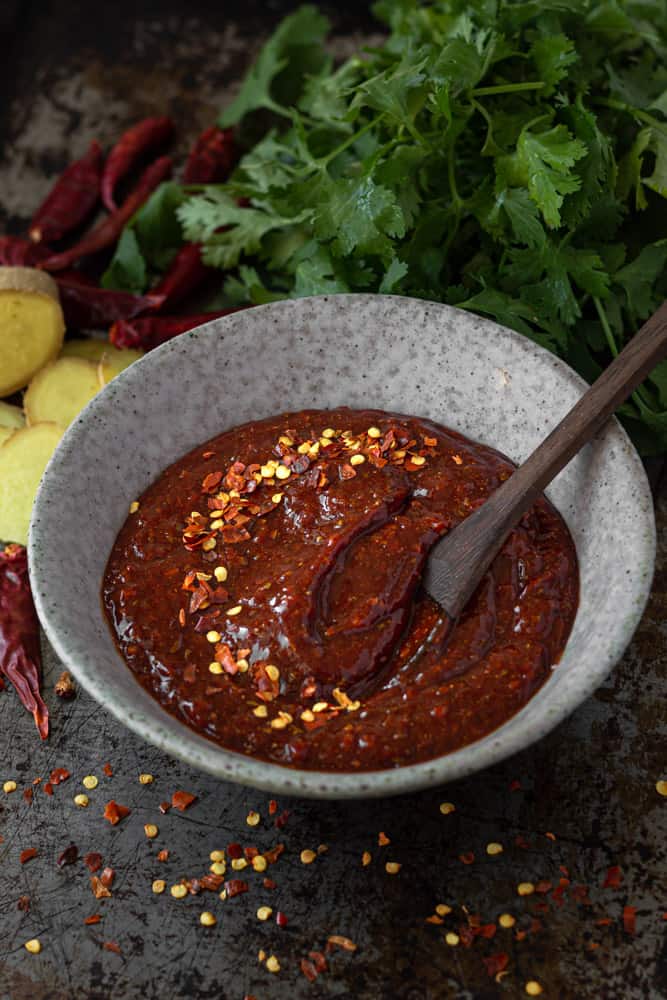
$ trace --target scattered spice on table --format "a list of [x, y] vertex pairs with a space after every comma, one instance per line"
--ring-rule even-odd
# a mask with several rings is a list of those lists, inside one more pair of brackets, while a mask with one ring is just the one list
[[36, 848], [28, 848], [21, 851], [19, 860], [22, 865], [26, 863], [37, 856], [38, 852]]
[[117, 825], [119, 822], [130, 814], [131, 809], [112, 800], [106, 804], [104, 812], [104, 818], [109, 821], [113, 825]]
[[64, 670], [60, 675], [54, 686], [54, 691], [57, 696], [65, 700], [69, 700], [75, 697], [76, 689], [73, 679], [69, 671]]
[[10, 544], [0, 551], [0, 671], [12, 684], [22, 704], [32, 714], [41, 738], [46, 740], [49, 730], [49, 713], [40, 693], [41, 659], [39, 640], [39, 625], [29, 582], [26, 550], [22, 545]]

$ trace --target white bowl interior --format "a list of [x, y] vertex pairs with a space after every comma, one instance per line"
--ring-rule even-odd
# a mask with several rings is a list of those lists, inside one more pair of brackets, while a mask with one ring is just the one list
[[576, 543], [581, 573], [581, 604], [563, 658], [549, 681], [517, 715], [491, 735], [446, 757], [396, 770], [357, 774], [303, 772], [259, 762], [221, 749], [168, 715], [137, 683], [116, 650], [101, 607], [100, 588], [107, 557], [130, 504], [172, 461], [230, 426], [286, 410], [333, 406], [374, 407], [430, 417], [522, 461], [579, 397], [586, 386], [565, 364], [519, 335], [470, 314], [441, 305], [393, 296], [343, 296], [280, 302], [218, 320], [161, 347], [123, 373], [92, 401], [66, 433], [44, 476], [35, 505], [30, 538], [31, 575], [41, 621], [57, 653], [87, 690], [128, 726], [167, 751], [221, 777], [289, 794], [340, 797], [392, 794], [460, 777], [521, 749], [553, 727], [601, 682], [626, 646], [641, 616], [652, 578], [655, 544], [652, 500], [642, 465], [620, 425], [614, 420], [570, 464], [546, 492], [566, 519]]

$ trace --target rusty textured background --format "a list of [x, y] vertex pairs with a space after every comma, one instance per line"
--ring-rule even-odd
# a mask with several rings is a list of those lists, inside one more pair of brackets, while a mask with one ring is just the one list
[[[273, 830], [267, 796], [209, 779], [142, 744], [82, 693], [71, 703], [58, 702], [51, 691], [60, 668], [47, 649], [45, 686], [53, 720], [51, 739], [40, 746], [31, 722], [10, 690], [0, 693], [0, 777], [17, 779], [20, 791], [0, 798], [0, 997], [12, 1000], [79, 1000], [177, 998], [354, 998], [358, 1000], [484, 1000], [525, 997], [524, 982], [536, 978], [548, 998], [622, 1000], [667, 997], [666, 807], [654, 788], [664, 766], [667, 639], [667, 490], [653, 467], [662, 544], [651, 602], [631, 648], [606, 684], [564, 724], [537, 746], [501, 765], [446, 789], [368, 804], [280, 802], [292, 811], [284, 831]], [[0, 7], [2, 37], [0, 128], [4, 142], [0, 170], [0, 226], [18, 232], [59, 169], [94, 137], [109, 144], [124, 126], [142, 115], [169, 112], [178, 121], [183, 142], [212, 119], [268, 29], [293, 4], [176, 2], [150, 3], [4, 2]], [[180, 901], [150, 893], [157, 876], [173, 881], [206, 872], [209, 852], [234, 840], [266, 848], [281, 839], [287, 852], [271, 872], [279, 887], [269, 893], [251, 873], [251, 893], [223, 903], [210, 893]], [[536, 914], [542, 922], [521, 940], [507, 929], [468, 948], [447, 946], [443, 933], [463, 922], [463, 907], [488, 922], [511, 911], [524, 931]], [[84, 864], [58, 869], [54, 859], [71, 840], [84, 852], [98, 849], [117, 872], [112, 899], [95, 901]], [[373, 29], [365, 4], [323, 5], [335, 20], [339, 53], [357, 45]], [[334, 952], [327, 971], [311, 986], [299, 971], [298, 960], [335, 932], [357, 942], [357, 953]], [[590, 905], [566, 891], [562, 907], [550, 895], [517, 897], [518, 881], [558, 880], [565, 865], [573, 885], [588, 885]], [[73, 774], [49, 799], [38, 786], [31, 806], [20, 790], [56, 766], [66, 766]], [[159, 815], [158, 805], [178, 787], [197, 792], [199, 800], [188, 812]], [[509, 974], [498, 984], [488, 977], [480, 958], [502, 951], [509, 953]], [[101, 818], [104, 804], [112, 798], [133, 808], [131, 816], [114, 829]], [[256, 920], [256, 907], [264, 902], [284, 911], [291, 921], [286, 929]], [[84, 774], [101, 778], [86, 811], [72, 804]], [[279, 956], [282, 971], [273, 976], [256, 960], [259, 947]], [[454, 907], [442, 927], [424, 923], [436, 902]], [[637, 934], [627, 935], [620, 920], [623, 905], [637, 906]], [[300, 850], [324, 843], [330, 848], [310, 867], [299, 863]], [[624, 877], [619, 889], [601, 888], [609, 865], [620, 865]], [[218, 926], [206, 931], [197, 921], [203, 908], [216, 911]], [[37, 935], [43, 943], [41, 956], [29, 956], [22, 944]], [[158, 840], [147, 842], [141, 827], [149, 820], [159, 824]], [[39, 849], [39, 857], [21, 867], [18, 853], [27, 846]], [[251, 831], [244, 818], [251, 807], [262, 813], [261, 825]], [[492, 840], [504, 844], [504, 854], [488, 858], [484, 847]], [[455, 803], [457, 812], [444, 817], [437, 806], [445, 799]], [[384, 861], [401, 861], [400, 875], [386, 875]], [[150, 787], [137, 784], [141, 770], [156, 775]], [[85, 928], [83, 918], [99, 911], [102, 923]], [[166, 865], [154, 859], [161, 846], [172, 852]], [[28, 914], [16, 907], [24, 893], [32, 899]], [[101, 948], [109, 940], [119, 942], [121, 956]], [[378, 848], [378, 831], [386, 832], [392, 844]], [[374, 855], [368, 868], [359, 861], [365, 849]], [[114, 766], [112, 779], [101, 772], [107, 760]], [[458, 860], [474, 851], [474, 864]]]

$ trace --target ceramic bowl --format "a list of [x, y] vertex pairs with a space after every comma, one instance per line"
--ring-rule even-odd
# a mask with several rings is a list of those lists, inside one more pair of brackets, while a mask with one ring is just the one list
[[131, 502], [174, 460], [228, 427], [290, 409], [340, 406], [382, 408], [431, 418], [502, 451], [520, 463], [580, 396], [586, 384], [561, 361], [522, 336], [469, 313], [439, 304], [390, 296], [344, 295], [285, 301], [233, 314], [172, 340], [127, 369], [92, 400], [66, 432], [45, 473], [34, 506], [29, 545], [31, 576], [39, 617], [57, 654], [85, 689], [125, 725], [163, 750], [219, 777], [284, 794], [333, 798], [378, 796], [405, 792], [463, 777], [528, 746], [549, 731], [598, 687], [625, 649], [639, 621], [649, 593], [654, 564], [655, 528], [651, 496], [641, 460], [615, 419], [569, 465], [547, 491], [573, 533], [580, 561], [581, 599], [573, 629], [561, 661], [545, 685], [522, 710], [492, 734], [447, 756], [391, 770], [350, 774], [303, 771], [258, 761], [220, 748], [166, 713], [135, 680], [117, 652], [101, 608], [100, 587], [108, 555]]

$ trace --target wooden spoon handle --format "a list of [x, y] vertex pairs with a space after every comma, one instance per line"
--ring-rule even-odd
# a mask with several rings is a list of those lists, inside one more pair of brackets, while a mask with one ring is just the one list
[[667, 301], [647, 321], [610, 365], [531, 455], [490, 497], [487, 501], [432, 549], [423, 578], [423, 585], [442, 606], [451, 619], [458, 617], [510, 532], [544, 489], [571, 459], [596, 433], [608, 418], [667, 354]]

